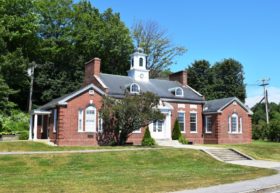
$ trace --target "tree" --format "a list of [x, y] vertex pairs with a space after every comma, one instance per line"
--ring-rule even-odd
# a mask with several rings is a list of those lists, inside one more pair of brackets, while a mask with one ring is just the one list
[[145, 131], [144, 136], [142, 140], [142, 143], [140, 143], [144, 146], [152, 146], [156, 144], [154, 139], [152, 138], [148, 127], [147, 129], [146, 127]]
[[15, 104], [9, 100], [9, 97], [10, 95], [15, 93], [16, 92], [9, 88], [9, 87], [4, 80], [0, 74], [0, 114], [9, 114], [10, 110], [14, 107], [15, 107]]
[[121, 100], [108, 97], [105, 96], [103, 99], [103, 104], [101, 110], [101, 115], [103, 119], [104, 123], [104, 131], [107, 133], [111, 133], [114, 137], [115, 142], [119, 145], [124, 145], [126, 142], [129, 136], [132, 132], [140, 129], [141, 128], [145, 127], [150, 124], [150, 122], [163, 119], [164, 117], [156, 107], [159, 103], [159, 97], [149, 92], [145, 92], [147, 93], [142, 93], [138, 95], [132, 95], [126, 94], [125, 98], [121, 99]]
[[132, 27], [132, 36], [134, 40], [137, 47], [142, 47], [147, 55], [147, 66], [150, 70], [150, 77], [154, 78], [159, 76], [160, 72], [176, 62], [173, 61], [175, 57], [183, 54], [186, 52], [186, 48], [179, 46], [173, 46], [171, 39], [167, 36], [167, 31], [162, 29], [157, 22], [151, 21], [144, 22], [142, 21], [137, 21]]
[[245, 102], [246, 94], [246, 90], [244, 82], [244, 75], [243, 68], [242, 64], [237, 61], [233, 59], [224, 59], [223, 61], [219, 62], [216, 63], [213, 67], [214, 74], [215, 78], [215, 83], [214, 88], [215, 98], [221, 98], [230, 97], [234, 96], [238, 98], [243, 102]]
[[214, 99], [215, 96], [213, 92], [214, 78], [213, 74], [213, 70], [212, 70], [209, 62], [205, 60], [198, 60], [193, 63], [187, 68], [188, 76], [188, 85], [197, 90], [198, 92], [207, 97], [208, 100]]
[[172, 131], [172, 140], [177, 140], [182, 136], [179, 125], [178, 119], [177, 118], [174, 124], [174, 127]]

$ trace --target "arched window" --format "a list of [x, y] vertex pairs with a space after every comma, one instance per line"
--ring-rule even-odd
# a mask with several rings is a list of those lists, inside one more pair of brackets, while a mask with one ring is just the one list
[[140, 86], [138, 84], [134, 83], [133, 82], [130, 86], [130, 93], [139, 93], [140, 91]]
[[134, 59], [132, 57], [131, 62], [131, 67], [134, 67]]
[[238, 115], [235, 113], [234, 113], [230, 116], [229, 117], [228, 122], [229, 130], [228, 128], [229, 133], [242, 133], [242, 119], [239, 119]]
[[179, 87], [175, 89], [175, 96], [181, 96], [182, 98], [183, 94], [184, 96], [183, 89]]
[[85, 131], [88, 132], [95, 132], [96, 130], [96, 108], [94, 106], [90, 106], [86, 108], [85, 115]]
[[142, 67], [143, 65], [143, 58], [140, 58], [139, 61], [139, 66]]

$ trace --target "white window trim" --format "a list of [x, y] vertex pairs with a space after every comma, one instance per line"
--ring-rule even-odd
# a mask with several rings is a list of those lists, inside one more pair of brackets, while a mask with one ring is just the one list
[[[230, 116], [229, 115], [228, 122], [229, 127], [228, 129], [228, 133], [231, 134], [242, 134], [242, 126], [241, 124], [241, 128], [239, 124], [240, 118], [241, 118], [242, 121], [242, 118], [237, 115], [238, 114], [234, 113]], [[232, 125], [231, 121], [233, 116], [236, 117], [236, 131], [232, 131]], [[240, 133], [239, 131], [240, 129]]]
[[196, 125], [196, 130], [195, 131], [191, 131], [191, 119], [190, 122], [190, 133], [198, 133], [197, 128], [197, 121], [198, 123], [197, 118], [197, 112], [196, 111], [192, 111], [190, 112], [190, 116], [191, 118], [191, 114], [196, 114], [196, 123], [195, 121]]
[[211, 131], [209, 131], [208, 124], [208, 118], [210, 118], [211, 120], [211, 125], [212, 127], [212, 116], [205, 116], [205, 133], [210, 134], [212, 133], [213, 126], [211, 129]]
[[57, 109], [54, 109], [53, 112], [53, 133], [56, 133], [57, 121]]
[[[96, 112], [96, 108], [93, 106], [88, 106], [85, 110], [85, 132], [90, 132], [88, 133], [96, 132], [96, 120], [97, 122], [96, 115], [97, 117]], [[91, 109], [95, 111], [94, 116], [95, 120], [94, 123], [95, 121], [95, 125], [93, 129], [94, 130], [90, 130], [86, 127], [87, 123], [86, 125], [87, 117], [87, 111], [89, 108], [93, 108], [94, 109]]]
[[243, 131], [243, 122], [242, 117], [239, 117], [239, 130], [240, 132], [238, 133], [242, 133]]
[[100, 113], [98, 113], [98, 125], [97, 132], [102, 133], [103, 131], [103, 120], [101, 116], [100, 117]]
[[[136, 83], [132, 83], [130, 86], [130, 93], [135, 94], [139, 94], [140, 92], [140, 86]], [[132, 91], [132, 86], [134, 86], [135, 84], [138, 88], [138, 92], [136, 91]]]
[[186, 115], [185, 111], [179, 111], [177, 112], [178, 114], [178, 121], [180, 125], [179, 118], [179, 113], [183, 113], [184, 115], [184, 129], [182, 132], [180, 129], [181, 133], [186, 133], [186, 121], [185, 117]]
[[[153, 132], [159, 133], [163, 133], [165, 126], [165, 120], [159, 120], [152, 122], [152, 128]], [[158, 132], [159, 125], [159, 121], [163, 122], [162, 123], [162, 124], [161, 127], [162, 125], [161, 132]], [[154, 126], [155, 124], [156, 131], [154, 131]]]
[[[178, 87], [176, 88], [175, 89], [175, 96], [179, 97], [183, 97], [184, 96], [184, 92], [182, 88]], [[180, 91], [181, 89], [181, 94], [179, 96], [177, 93], [178, 88]]]
[[[78, 112], [78, 131], [79, 133], [84, 132], [84, 113], [83, 109], [79, 109]], [[81, 128], [79, 127], [79, 123], [81, 117]], [[80, 113], [81, 111], [81, 115]]]

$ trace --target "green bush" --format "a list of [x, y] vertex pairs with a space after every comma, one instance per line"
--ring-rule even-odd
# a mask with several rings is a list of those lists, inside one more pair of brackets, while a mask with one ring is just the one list
[[180, 136], [178, 141], [182, 144], [188, 144], [188, 140], [182, 135]]
[[29, 115], [17, 110], [12, 110], [9, 116], [7, 115], [0, 114], [0, 133], [5, 134], [15, 134], [20, 133], [24, 131], [28, 132], [29, 128]]
[[176, 119], [173, 130], [172, 131], [172, 138], [173, 140], [177, 140], [181, 137], [179, 136], [182, 136], [180, 129], [178, 120]]
[[150, 132], [148, 128], [147, 129], [146, 127], [144, 136], [142, 140], [142, 145], [145, 146], [152, 146], [156, 144], [154, 139], [151, 137]]
[[278, 120], [271, 120], [271, 121], [268, 127], [267, 128], [266, 133], [266, 137], [269, 141], [280, 142], [280, 121]]
[[28, 140], [29, 136], [29, 132], [27, 131], [23, 131], [19, 133], [20, 137], [19, 135], [19, 140]]
[[262, 120], [260, 120], [258, 124], [253, 124], [252, 127], [252, 138], [256, 140], [260, 139], [263, 140], [266, 138], [267, 126], [266, 122]]

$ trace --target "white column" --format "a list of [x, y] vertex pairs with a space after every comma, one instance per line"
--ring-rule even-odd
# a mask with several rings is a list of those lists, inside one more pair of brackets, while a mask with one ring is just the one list
[[30, 117], [30, 121], [29, 130], [29, 139], [27, 140], [32, 140], [32, 136], [33, 122], [33, 116], [31, 113]]
[[37, 130], [38, 116], [36, 113], [34, 116], [34, 124], [33, 131], [34, 135], [33, 140], [37, 140]]

